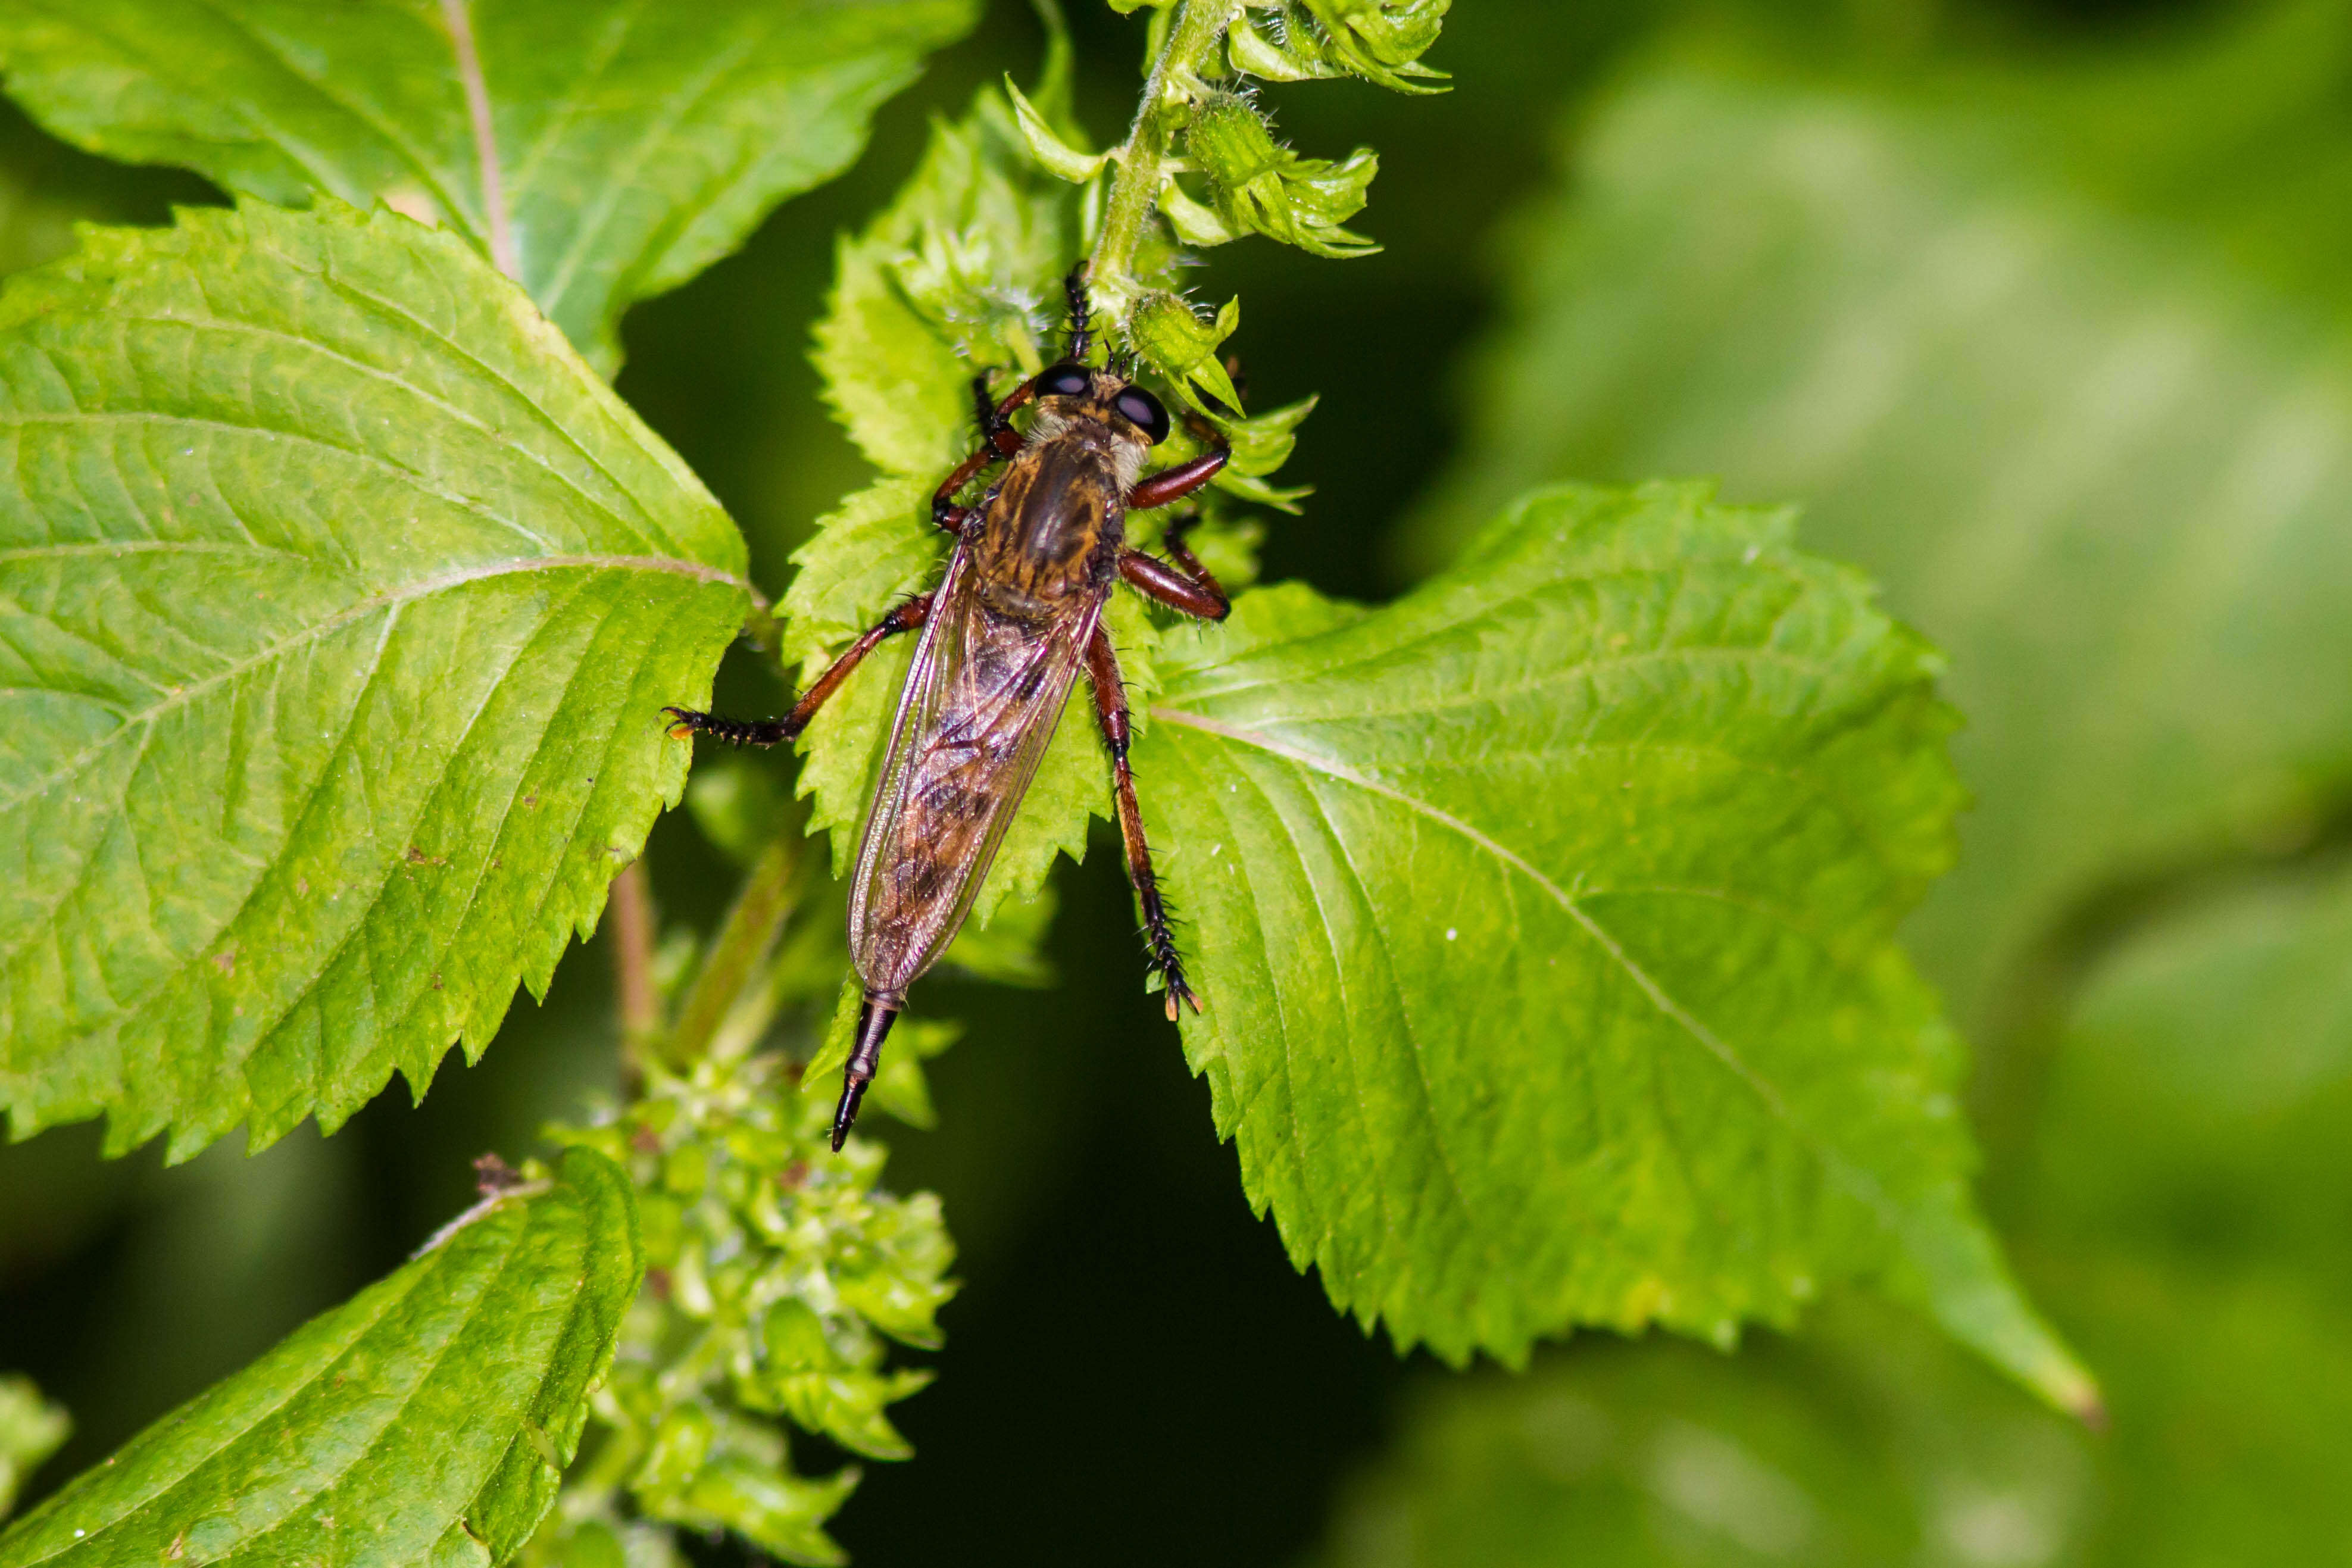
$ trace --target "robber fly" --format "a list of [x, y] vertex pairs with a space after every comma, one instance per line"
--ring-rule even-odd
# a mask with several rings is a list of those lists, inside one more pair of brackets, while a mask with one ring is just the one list
[[[1170, 434], [1169, 415], [1155, 395], [1132, 382], [1132, 361], [1114, 356], [1108, 368], [1093, 369], [1085, 262], [1066, 281], [1071, 324], [1066, 357], [992, 405], [984, 374], [973, 382], [983, 442], [934, 492], [932, 521], [957, 540], [940, 586], [904, 602], [855, 641], [782, 718], [746, 722], [671, 707], [675, 735], [704, 732], [735, 744], [766, 746], [793, 740], [874, 647], [891, 636], [921, 628], [855, 868], [847, 926], [853, 960], [864, 988], [862, 1010], [832, 1129], [832, 1147], [841, 1149], [910, 984], [931, 966], [960, 929], [1058, 723], [1079, 666], [1086, 666], [1108, 750], [1129, 875], [1143, 910], [1150, 964], [1163, 976], [1169, 1017], [1184, 1003], [1197, 1011], [1150, 863], [1129, 760], [1130, 723], [1117, 658], [1101, 617], [1118, 580], [1183, 613], [1217, 621], [1230, 610], [1224, 592], [1183, 541], [1191, 518], [1165, 531], [1172, 565], [1124, 544], [1126, 513], [1167, 505], [1200, 489], [1227, 463], [1228, 448], [1203, 425], [1211, 449], [1187, 462], [1142, 478], [1145, 453]], [[969, 481], [1000, 461], [1006, 471], [969, 508], [954, 499]], [[1009, 417], [1025, 404], [1035, 409], [1024, 436]]]

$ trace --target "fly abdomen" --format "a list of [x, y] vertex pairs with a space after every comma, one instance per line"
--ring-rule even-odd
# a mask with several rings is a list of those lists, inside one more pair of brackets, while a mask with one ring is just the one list
[[837, 1152], [843, 1148], [866, 1089], [877, 1073], [882, 1045], [903, 1005], [903, 997], [889, 997], [869, 989], [865, 994], [853, 1049], [845, 1069], [844, 1088], [836, 1107], [831, 1132], [831, 1148]]

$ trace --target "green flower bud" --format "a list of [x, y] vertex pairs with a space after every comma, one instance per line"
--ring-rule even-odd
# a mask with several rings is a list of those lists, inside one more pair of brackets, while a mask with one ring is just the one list
[[1444, 74], [1419, 64], [1419, 57], [1435, 43], [1452, 0], [1302, 0], [1320, 26], [1325, 52], [1353, 73], [1400, 92], [1422, 93], [1444, 90], [1420, 83], [1444, 79]]
[[1278, 0], [1256, 17], [1245, 12], [1228, 31], [1227, 56], [1233, 69], [1272, 81], [1295, 81], [1352, 74], [1402, 92], [1421, 94], [1444, 90], [1424, 83], [1445, 80], [1445, 74], [1420, 64], [1419, 58], [1436, 40], [1451, 0]]
[[1276, 142], [1264, 118], [1243, 99], [1222, 94], [1201, 106], [1186, 133], [1189, 154], [1209, 182], [1212, 206], [1229, 227], [1260, 233], [1320, 256], [1336, 258], [1369, 254], [1379, 248], [1373, 242], [1339, 226], [1365, 206], [1368, 185], [1378, 171], [1377, 156], [1369, 149], [1360, 149], [1342, 162], [1303, 158]]
[[1212, 323], [1201, 321], [1182, 298], [1164, 290], [1147, 294], [1130, 320], [1129, 334], [1136, 348], [1194, 408], [1210, 413], [1194, 384], [1231, 412], [1239, 410], [1241, 397], [1215, 354], [1219, 345], [1237, 329], [1240, 317], [1238, 300], [1228, 301]]

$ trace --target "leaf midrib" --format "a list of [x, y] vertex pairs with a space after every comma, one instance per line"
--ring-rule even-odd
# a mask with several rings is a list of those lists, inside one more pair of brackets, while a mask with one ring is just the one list
[[173, 690], [155, 702], [127, 714], [121, 724], [59, 767], [11, 797], [0, 800], [0, 816], [5, 816], [79, 773], [121, 737], [236, 679], [373, 614], [398, 607], [470, 583], [550, 571], [654, 571], [751, 592], [750, 583], [720, 569], [670, 557], [578, 554], [517, 558], [482, 563], [418, 580], [396, 591], [373, 595], [207, 676]]
[[1448, 830], [1499, 863], [1527, 878], [1556, 903], [1643, 994], [1654, 1008], [1736, 1078], [1814, 1161], [1874, 1215], [1882, 1226], [1899, 1240], [1906, 1232], [1900, 1208], [1872, 1176], [1828, 1146], [1793, 1110], [1773, 1083], [1748, 1064], [1733, 1047], [1680, 1004], [1577, 900], [1524, 857], [1444, 809], [1355, 771], [1342, 763], [1181, 709], [1154, 708], [1154, 717], [1285, 759], [1293, 764], [1385, 799]]
[[487, 82], [472, 26], [471, 0], [441, 0], [441, 14], [452, 57], [452, 67], [464, 100], [476, 162], [476, 174], [485, 216], [485, 242], [494, 266], [509, 279], [520, 279], [520, 268], [512, 234], [511, 218], [497, 148], [495, 123]]
[[746, 29], [705, 63], [701, 78], [664, 105], [663, 113], [651, 119], [625, 158], [609, 166], [602, 191], [585, 222], [579, 223], [554, 274], [549, 279], [543, 308], [551, 317], [577, 277], [593, 246], [619, 209], [622, 192], [630, 188], [660, 139], [666, 138], [708, 93], [765, 39], [757, 29]]

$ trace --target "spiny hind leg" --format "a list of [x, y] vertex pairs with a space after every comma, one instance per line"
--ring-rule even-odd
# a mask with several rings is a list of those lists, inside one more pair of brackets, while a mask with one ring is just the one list
[[1106, 631], [1098, 626], [1087, 648], [1087, 663], [1100, 725], [1112, 756], [1116, 799], [1129, 875], [1143, 911], [1149, 962], [1165, 979], [1167, 1016], [1176, 1018], [1180, 1002], [1200, 1014], [1202, 1005], [1189, 985], [1171, 926], [1170, 913], [1157, 882], [1140, 816], [1129, 760], [1131, 723], [1116, 655]]
[[919, 627], [927, 621], [934, 596], [922, 595], [906, 600], [852, 644], [802, 696], [785, 718], [753, 721], [732, 720], [710, 713], [667, 706], [662, 711], [673, 717], [672, 735], [681, 738], [699, 732], [738, 746], [767, 747], [797, 739], [824, 703], [835, 692], [872, 648], [890, 636]]

